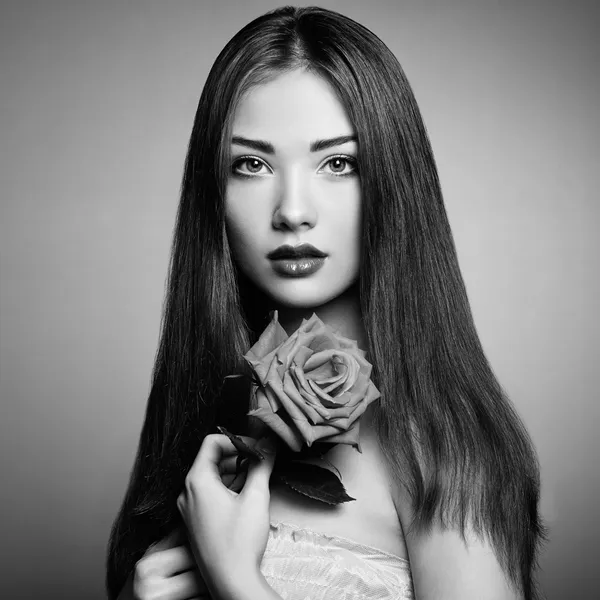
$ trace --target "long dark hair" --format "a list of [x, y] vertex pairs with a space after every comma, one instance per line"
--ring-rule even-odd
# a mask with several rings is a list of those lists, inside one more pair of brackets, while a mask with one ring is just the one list
[[219, 415], [219, 402], [224, 376], [244, 371], [242, 356], [266, 323], [253, 287], [241, 278], [233, 263], [225, 230], [224, 195], [229, 168], [229, 144], [233, 114], [241, 96], [250, 88], [290, 69], [304, 68], [326, 79], [335, 89], [350, 118], [357, 134], [363, 201], [363, 239], [360, 278], [361, 306], [375, 381], [383, 396], [376, 408], [376, 428], [396, 483], [406, 487], [415, 517], [412, 528], [424, 531], [435, 522], [464, 531], [467, 526], [490, 539], [499, 561], [515, 586], [529, 599], [536, 595], [532, 574], [543, 529], [538, 515], [539, 469], [529, 437], [488, 364], [475, 329], [443, 201], [432, 151], [414, 96], [399, 63], [384, 43], [365, 27], [337, 13], [323, 9], [285, 7], [259, 17], [236, 34], [216, 59], [201, 96], [188, 149], [173, 246], [162, 330], [143, 428], [129, 487], [111, 533], [107, 565], [108, 596], [115, 599], [131, 569], [149, 545], [180, 521], [175, 501], [204, 436], [226, 417], [241, 422], [248, 407], [245, 397], [226, 415]]

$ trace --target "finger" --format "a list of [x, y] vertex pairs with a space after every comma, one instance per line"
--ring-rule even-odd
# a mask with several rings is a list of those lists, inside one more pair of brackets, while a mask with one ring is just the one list
[[[219, 469], [221, 474], [228, 473], [235, 473], [237, 470], [237, 464], [240, 458], [239, 452], [237, 455], [233, 455], [222, 459], [219, 464]], [[236, 436], [243, 440], [249, 447], [254, 448], [258, 442], [258, 440], [254, 438], [247, 436]]]
[[206, 474], [220, 481], [219, 464], [222, 460], [237, 453], [237, 451], [232, 443], [227, 436], [220, 434], [210, 434], [205, 437], [200, 449], [197, 457], [188, 474], [188, 477], [196, 478], [199, 474]]
[[187, 541], [187, 534], [185, 528], [180, 526], [173, 530], [166, 536], [149, 547], [145, 554], [148, 555], [171, 548], [176, 547]]
[[166, 579], [164, 588], [165, 596], [172, 598], [189, 598], [200, 595], [207, 594], [208, 590], [199, 572], [196, 570], [185, 572]]
[[164, 577], [169, 577], [196, 568], [196, 563], [192, 553], [187, 546], [182, 545], [177, 547], [164, 550], [156, 556], [155, 560], [160, 560], [160, 569]]
[[246, 495], [254, 491], [260, 491], [266, 493], [266, 497], [269, 498], [269, 481], [273, 468], [276, 456], [276, 448], [274, 442], [268, 438], [264, 438], [256, 447], [263, 455], [265, 460], [257, 461], [252, 461], [249, 466], [245, 484], [241, 494]]
[[232, 456], [221, 460], [219, 464], [219, 470], [222, 475], [227, 474], [236, 473], [237, 467], [237, 456]]
[[222, 481], [225, 486], [232, 491], [237, 493], [242, 489], [246, 481], [247, 471], [242, 472], [237, 474], [229, 474], [222, 476]]

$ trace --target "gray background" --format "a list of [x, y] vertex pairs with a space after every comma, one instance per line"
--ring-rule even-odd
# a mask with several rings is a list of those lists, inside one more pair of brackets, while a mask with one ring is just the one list
[[[1, 598], [103, 598], [104, 558], [108, 532], [126, 486], [142, 421], [157, 340], [170, 245], [184, 156], [198, 98], [209, 68], [224, 43], [243, 25], [279, 2], [45, 2], [3, 2], [0, 23], [0, 132], [1, 402], [0, 435], [2, 542]], [[523, 416], [539, 451], [543, 478], [543, 512], [551, 528], [551, 539], [542, 556], [542, 583], [549, 599], [592, 598], [600, 587], [596, 551], [600, 527], [597, 423], [599, 415], [598, 245], [599, 83], [598, 10], [591, 1], [372, 1], [355, 2], [320, 2], [360, 21], [380, 36], [399, 57], [414, 88], [436, 151], [445, 197], [478, 329], [493, 367]]]

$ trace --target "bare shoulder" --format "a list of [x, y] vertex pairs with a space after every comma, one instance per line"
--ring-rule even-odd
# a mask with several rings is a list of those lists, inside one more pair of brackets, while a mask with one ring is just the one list
[[420, 600], [522, 600], [523, 596], [511, 583], [499, 563], [492, 546], [485, 536], [476, 534], [472, 529], [466, 531], [464, 537], [457, 528], [446, 529], [440, 524], [434, 524], [426, 531], [417, 531], [410, 527], [414, 516], [406, 493], [394, 487], [394, 500], [403, 529], [416, 597]]
[[326, 455], [327, 460], [338, 470], [347, 491], [355, 500], [335, 507], [331, 507], [305, 499], [281, 486], [273, 486], [271, 493], [271, 520], [291, 523], [320, 532], [350, 539], [356, 542], [382, 550], [402, 558], [408, 558], [402, 530], [394, 502], [390, 485], [390, 478], [385, 461], [374, 434], [361, 422], [361, 453], [349, 446], [338, 444]]

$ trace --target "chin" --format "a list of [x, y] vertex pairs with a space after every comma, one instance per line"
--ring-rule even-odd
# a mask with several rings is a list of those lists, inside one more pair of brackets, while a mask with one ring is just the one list
[[351, 286], [351, 281], [346, 285], [341, 285], [324, 290], [322, 284], [304, 285], [303, 280], [299, 280], [292, 285], [288, 285], [292, 281], [264, 290], [272, 299], [275, 303], [283, 307], [290, 308], [307, 309], [316, 308], [324, 305], [338, 297], [342, 294]]

